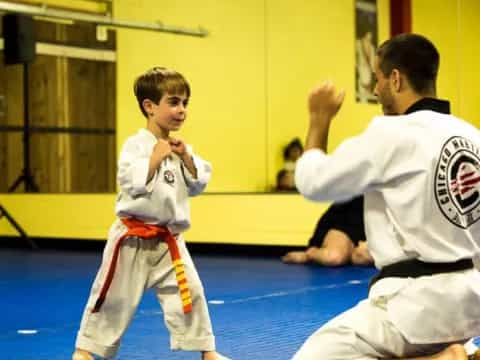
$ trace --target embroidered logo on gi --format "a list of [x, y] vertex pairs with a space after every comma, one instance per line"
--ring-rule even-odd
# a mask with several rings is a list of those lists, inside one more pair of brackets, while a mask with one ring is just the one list
[[443, 213], [454, 225], [465, 229], [480, 219], [480, 152], [476, 145], [464, 138], [456, 136], [449, 139], [442, 148], [436, 171], [434, 189], [437, 203]]
[[173, 185], [175, 181], [175, 177], [174, 173], [170, 170], [169, 171], [168, 169], [164, 171], [164, 179], [167, 184]]

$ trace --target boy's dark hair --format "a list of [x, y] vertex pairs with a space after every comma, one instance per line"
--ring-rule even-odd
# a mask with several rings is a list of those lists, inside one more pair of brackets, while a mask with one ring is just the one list
[[144, 116], [148, 117], [146, 112], [143, 107], [142, 103], [146, 98], [157, 104], [165, 93], [174, 94], [186, 94], [188, 99], [190, 96], [190, 86], [184, 77], [179, 73], [173, 70], [160, 67], [154, 67], [138, 77], [137, 78], [134, 83], [134, 92], [141, 110]]
[[289, 143], [288, 143], [284, 149], [283, 154], [283, 158], [286, 159], [287, 159], [292, 148], [297, 147], [299, 148], [302, 153], [303, 151], [303, 146], [299, 138], [295, 138]]
[[401, 34], [390, 39], [385, 42], [378, 48], [377, 53], [379, 61], [379, 66], [384, 75], [389, 76], [393, 69], [397, 69], [406, 76], [413, 89], [419, 94], [436, 93], [436, 78], [438, 73], [439, 63], [439, 53], [431, 41], [421, 35], [415, 34]]

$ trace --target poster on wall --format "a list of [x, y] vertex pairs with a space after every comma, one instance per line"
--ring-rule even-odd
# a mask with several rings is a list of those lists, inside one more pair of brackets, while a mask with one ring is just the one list
[[378, 103], [374, 94], [375, 81], [374, 74], [374, 68], [375, 54], [378, 43], [377, 8], [377, 0], [355, 0], [355, 47], [356, 63], [355, 67], [356, 85], [356, 98], [357, 102], [368, 103]]

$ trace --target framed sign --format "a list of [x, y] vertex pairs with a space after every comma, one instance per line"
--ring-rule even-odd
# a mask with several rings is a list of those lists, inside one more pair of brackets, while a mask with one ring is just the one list
[[375, 82], [374, 73], [374, 65], [376, 49], [378, 45], [377, 0], [356, 0], [355, 5], [355, 47], [356, 63], [355, 67], [356, 85], [356, 98], [357, 102], [370, 103], [377, 103], [376, 97], [374, 93]]

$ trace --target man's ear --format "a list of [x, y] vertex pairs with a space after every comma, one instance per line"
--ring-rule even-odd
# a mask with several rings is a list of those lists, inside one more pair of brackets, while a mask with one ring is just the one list
[[399, 70], [397, 69], [393, 69], [390, 75], [390, 77], [393, 87], [394, 91], [399, 92], [402, 90], [405, 85], [404, 83], [404, 79]]

